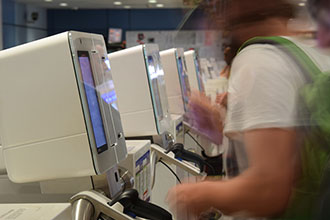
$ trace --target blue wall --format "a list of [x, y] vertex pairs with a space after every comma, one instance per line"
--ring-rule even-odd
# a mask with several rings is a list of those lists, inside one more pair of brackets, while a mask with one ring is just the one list
[[[47, 12], [45, 9], [32, 6], [20, 3], [17, 3], [12, 0], [2, 0], [3, 25], [3, 47], [6, 48], [12, 47], [17, 45], [35, 40], [47, 36]], [[34, 21], [30, 18], [31, 12], [38, 12], [38, 20]]]
[[[123, 40], [125, 40], [125, 31], [130, 30], [176, 30], [183, 20], [188, 11], [183, 9], [111, 9], [89, 10], [75, 10], [45, 9], [19, 3], [17, 3], [13, 0], [2, 0], [3, 26], [3, 47], [7, 48], [27, 42], [47, 36], [52, 35], [66, 31], [71, 30], [81, 31], [102, 34], [107, 40], [109, 28], [119, 28], [123, 29]], [[194, 14], [201, 15], [203, 14], [194, 12], [190, 19], [184, 24], [183, 28], [189, 30], [206, 29], [198, 24], [201, 23], [201, 16], [194, 16]], [[40, 14], [38, 21], [33, 23], [27, 21], [26, 17], [31, 11], [36, 11]]]
[[175, 30], [182, 20], [184, 16], [185, 12], [183, 9], [139, 9], [131, 10], [133, 9], [119, 10], [114, 9], [104, 10], [58, 10], [50, 9], [48, 12], [48, 34], [51, 35], [65, 31], [70, 30], [84, 31], [89, 32], [103, 34], [105, 38], [107, 38], [108, 32], [108, 28], [122, 28], [124, 32], [122, 37], [125, 37], [125, 31], [130, 30]]

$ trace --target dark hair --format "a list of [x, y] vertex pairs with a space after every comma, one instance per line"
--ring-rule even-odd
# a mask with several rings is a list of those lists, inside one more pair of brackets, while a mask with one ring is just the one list
[[295, 7], [290, 3], [286, 0], [186, 0], [189, 1], [198, 1], [199, 3], [198, 8], [204, 10], [207, 17], [209, 23], [212, 23], [213, 27], [222, 29], [228, 27], [232, 27], [238, 24], [254, 23], [260, 21], [264, 20], [268, 18], [277, 17], [281, 17], [287, 19], [293, 18], [295, 13]]
[[294, 18], [294, 9], [293, 5], [289, 3], [285, 0], [231, 0], [227, 2], [227, 8], [224, 12], [223, 16], [224, 18], [224, 22], [229, 26], [234, 26], [238, 24], [243, 24], [256, 22], [265, 20], [266, 19], [276, 17], [281, 17], [287, 19]]

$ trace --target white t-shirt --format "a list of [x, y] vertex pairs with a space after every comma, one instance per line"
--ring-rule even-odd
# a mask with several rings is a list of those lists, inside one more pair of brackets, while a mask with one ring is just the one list
[[[306, 83], [305, 75], [287, 54], [275, 46], [267, 44], [255, 44], [244, 48], [235, 58], [232, 65], [228, 91], [228, 105], [224, 131], [226, 135], [240, 139], [243, 131], [264, 128], [280, 128], [297, 127], [306, 124], [306, 118], [302, 117], [300, 101], [299, 89]], [[295, 38], [288, 38], [306, 52], [323, 72], [330, 71], [330, 58], [328, 54], [318, 49], [313, 45], [309, 45]], [[241, 173], [247, 166], [247, 158], [244, 158], [244, 145], [235, 143], [234, 146], [236, 153], [238, 165]]]
[[[236, 175], [244, 171], [248, 166], [248, 160], [242, 140], [242, 133], [248, 130], [264, 128], [282, 128], [297, 127], [306, 124], [305, 116], [300, 103], [299, 89], [306, 83], [305, 75], [287, 54], [275, 46], [267, 44], [255, 44], [244, 48], [234, 59], [231, 69], [231, 74], [228, 87], [228, 102], [224, 133], [230, 137], [234, 138], [225, 154], [235, 158], [234, 163], [230, 165], [233, 172], [228, 174]], [[305, 51], [322, 72], [330, 71], [330, 57], [328, 52], [323, 52], [317, 49], [315, 45], [308, 44], [296, 38], [288, 38]], [[245, 220], [249, 220], [253, 218], [228, 217], [225, 219]]]

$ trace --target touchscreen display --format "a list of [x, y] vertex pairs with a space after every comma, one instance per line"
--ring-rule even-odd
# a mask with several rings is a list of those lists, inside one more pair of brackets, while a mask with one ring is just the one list
[[[107, 149], [107, 144], [100, 109], [98, 101], [97, 93], [96, 93], [94, 80], [91, 67], [89, 55], [88, 51], [78, 51], [78, 55], [81, 72], [84, 85], [85, 92], [87, 99], [88, 106], [94, 134], [95, 141], [98, 153], [100, 153]], [[109, 95], [106, 99], [110, 99], [114, 96]]]
[[152, 56], [148, 56], [148, 70], [151, 82], [151, 85], [154, 96], [156, 107], [157, 117], [158, 115], [159, 120], [162, 120], [164, 117], [164, 115], [162, 107], [160, 94], [159, 87], [159, 83], [158, 79], [159, 73], [159, 66], [155, 64], [154, 60]]
[[186, 105], [187, 105], [189, 101], [188, 97], [189, 98], [190, 89], [189, 84], [188, 77], [185, 73], [183, 66], [183, 61], [181, 57], [179, 57], [177, 63], [178, 61], [179, 74], [181, 86], [181, 87], [183, 98], [185, 111], [186, 109]]
[[201, 92], [204, 91], [204, 90], [202, 82], [202, 77], [201, 75], [198, 61], [196, 57], [194, 57], [194, 61], [197, 77], [199, 89]]

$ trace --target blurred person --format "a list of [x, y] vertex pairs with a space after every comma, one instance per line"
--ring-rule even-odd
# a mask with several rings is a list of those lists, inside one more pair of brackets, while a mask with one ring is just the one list
[[[318, 45], [323, 48], [330, 48], [330, 1], [326, 0], [308, 0], [308, 7], [311, 14], [317, 23], [317, 35]], [[322, 183], [322, 192], [319, 204], [319, 207], [316, 213], [315, 219], [322, 220], [329, 219], [330, 215], [330, 208], [329, 210], [330, 204], [330, 165], [328, 165], [327, 170], [324, 176], [325, 177]]]
[[[230, 74], [230, 70], [232, 61], [234, 58], [237, 51], [237, 49], [233, 49], [232, 46], [228, 45], [224, 45], [224, 50], [223, 55], [224, 53], [224, 59], [226, 63], [226, 65], [223, 69], [220, 74], [220, 77], [225, 77], [223, 78], [229, 79]], [[227, 92], [223, 92], [225, 93], [218, 94], [217, 93], [215, 102], [221, 106], [226, 108], [227, 106]]]
[[308, 6], [312, 16], [313, 16], [317, 23], [318, 28], [317, 33], [317, 38], [318, 40], [319, 46], [324, 47], [329, 47], [330, 45], [330, 1], [328, 0], [309, 0], [308, 2]]
[[[300, 153], [304, 133], [305, 119], [298, 114], [304, 109], [299, 99], [299, 91], [306, 84], [306, 80], [301, 70], [285, 53], [275, 46], [261, 44], [259, 45], [251, 45], [243, 49], [233, 60], [229, 84], [227, 110], [225, 122], [213, 104], [201, 95], [192, 95], [190, 106], [193, 118], [197, 127], [205, 132], [209, 132], [209, 139], [216, 143], [221, 143], [222, 132], [236, 142], [241, 143], [236, 149], [247, 157], [246, 169], [237, 176], [231, 179], [223, 181], [205, 181], [193, 184], [180, 184], [169, 191], [168, 198], [171, 207], [177, 210], [178, 214], [187, 210], [197, 216], [211, 208], [216, 208], [225, 214], [248, 217], [270, 217], [282, 219], [312, 219], [314, 199], [295, 189], [299, 180], [302, 168]], [[232, 0], [227, 2], [225, 28], [230, 29], [233, 43], [238, 48], [247, 40], [256, 36], [286, 36], [306, 52], [323, 71], [330, 71], [330, 65], [328, 57], [293, 36], [287, 25], [288, 20], [293, 16], [293, 8], [283, 0], [270, 1], [260, 0]]]
[[224, 49], [223, 48], [224, 60], [226, 64], [226, 65], [220, 73], [220, 77], [224, 77], [228, 79], [230, 74], [230, 68], [232, 61], [236, 54], [237, 50], [238, 49], [233, 49], [231, 45], [225, 45], [227, 44], [223, 45]]

